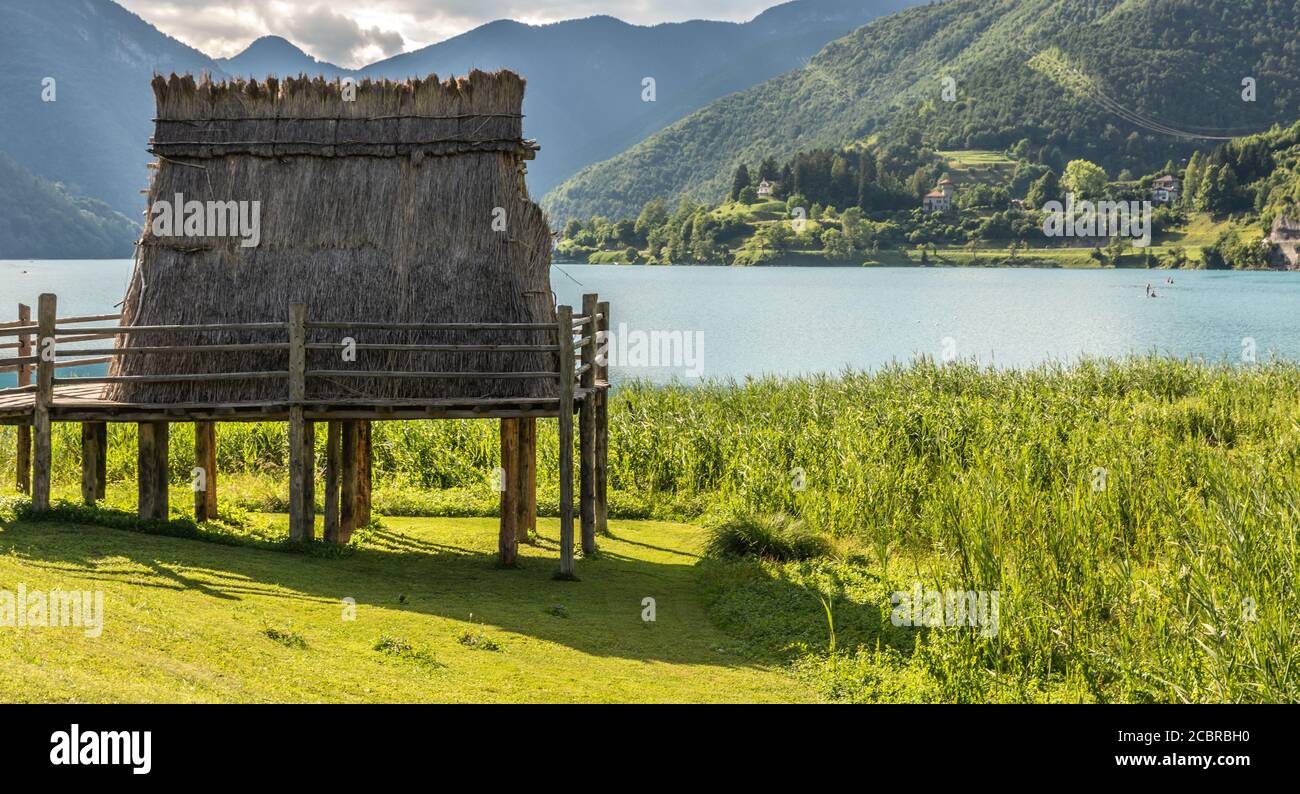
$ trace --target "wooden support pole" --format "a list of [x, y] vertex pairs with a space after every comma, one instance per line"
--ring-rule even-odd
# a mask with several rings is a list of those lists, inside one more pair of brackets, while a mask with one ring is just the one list
[[573, 419], [574, 353], [572, 327], [572, 308], [566, 305], [558, 306], [559, 368], [558, 442], [559, 446], [560, 578], [570, 578], [574, 577], [573, 496]]
[[536, 419], [531, 417], [517, 420], [519, 424], [519, 445], [518, 454], [520, 487], [521, 491], [518, 507], [518, 517], [516, 521], [516, 539], [522, 543], [530, 543], [536, 535]]
[[324, 507], [324, 542], [335, 544], [340, 543], [339, 487], [340, 483], [340, 422], [336, 420], [327, 422], [326, 456]]
[[168, 422], [140, 422], [138, 426], [138, 514], [141, 519], [166, 520], [169, 516], [168, 463], [169, 428]]
[[357, 429], [358, 441], [358, 462], [357, 471], [358, 481], [356, 493], [357, 504], [356, 513], [356, 526], [360, 527], [368, 525], [371, 521], [373, 459], [372, 426], [371, 420], [359, 420]]
[[[30, 424], [25, 423], [17, 426], [16, 477], [16, 486], [19, 493], [31, 494], [31, 457], [32, 437]], [[19, 365], [17, 373], [17, 386], [22, 387], [29, 386], [32, 381], [32, 369], [30, 364]], [[18, 337], [18, 357], [27, 357], [32, 355], [31, 335], [23, 334]], [[23, 325], [31, 325], [31, 308], [19, 302], [18, 309], [18, 322]]]
[[97, 439], [96, 450], [97, 454], [96, 467], [96, 486], [95, 497], [97, 501], [103, 501], [106, 497], [106, 480], [108, 437], [108, 427], [106, 422], [98, 422], [94, 424]]
[[38, 357], [36, 389], [33, 412], [33, 457], [32, 508], [36, 513], [48, 511], [50, 502], [52, 447], [50, 408], [53, 400], [54, 346], [54, 333], [57, 308], [56, 295], [44, 292], [38, 298], [38, 329], [36, 343]]
[[597, 534], [608, 535], [608, 506], [607, 487], [608, 465], [608, 385], [609, 375], [608, 356], [610, 311], [608, 302], [602, 301], [597, 304], [598, 319], [596, 325], [595, 392], [595, 520]]
[[195, 444], [195, 467], [203, 472], [202, 477], [194, 479], [194, 516], [197, 523], [216, 519], [218, 511], [217, 497], [216, 432], [216, 423], [211, 421], [194, 422]]
[[359, 480], [358, 473], [358, 420], [353, 420], [341, 420], [340, 445], [340, 494], [339, 543], [347, 543], [358, 525], [356, 512], [357, 502], [356, 493]]
[[302, 303], [291, 303], [289, 309], [288, 331], [289, 339], [289, 477], [289, 540], [296, 542], [304, 542], [312, 539], [314, 522], [309, 508], [305, 503], [306, 482], [309, 475], [309, 464], [304, 453], [306, 432], [304, 415], [306, 355], [305, 338], [306, 306]]
[[100, 497], [101, 487], [99, 480], [101, 473], [101, 461], [104, 457], [104, 451], [101, 446], [101, 435], [99, 431], [103, 423], [95, 422], [86, 422], [81, 424], [82, 472], [81, 483], [81, 493], [84, 504], [94, 505]]
[[518, 542], [517, 528], [519, 517], [521, 497], [521, 482], [519, 467], [519, 419], [503, 418], [500, 422], [500, 477], [499, 565], [512, 568], [517, 564]]
[[580, 483], [580, 507], [581, 543], [584, 556], [590, 556], [596, 553], [595, 476], [595, 459], [596, 429], [594, 399], [596, 335], [595, 317], [599, 297], [595, 294], [584, 294], [583, 299], [583, 313], [589, 320], [581, 334], [589, 340], [581, 347], [582, 363], [586, 368], [580, 377], [580, 384], [584, 390], [584, 396], [579, 405], [579, 439], [581, 476]]
[[308, 540], [315, 540], [315, 478], [316, 472], [315, 439], [315, 421], [305, 421], [303, 426], [302, 453], [304, 464], [304, 478], [302, 497], [302, 507], [306, 524], [306, 534]]

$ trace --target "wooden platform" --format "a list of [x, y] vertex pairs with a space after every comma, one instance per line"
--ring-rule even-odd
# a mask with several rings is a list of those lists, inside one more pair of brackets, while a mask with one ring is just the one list
[[[225, 422], [287, 421], [292, 406], [288, 401], [255, 403], [200, 404], [158, 404], [114, 402], [103, 398], [104, 384], [55, 386], [50, 413], [53, 422], [221, 421]], [[559, 417], [559, 398], [460, 398], [456, 399], [419, 401], [385, 400], [303, 401], [304, 419], [311, 421], [350, 419], [383, 420], [455, 418], [532, 418]], [[34, 412], [35, 393], [0, 394], [0, 424], [30, 424]], [[608, 388], [606, 383], [599, 381], [593, 389], [578, 387], [574, 393], [575, 412], [592, 390]]]

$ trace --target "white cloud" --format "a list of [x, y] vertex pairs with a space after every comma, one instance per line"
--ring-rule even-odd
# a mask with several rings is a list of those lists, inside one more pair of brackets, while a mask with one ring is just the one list
[[419, 48], [459, 34], [492, 20], [507, 18], [535, 25], [605, 13], [638, 25], [700, 18], [744, 21], [782, 0], [564, 0], [542, 7], [519, 0], [373, 0], [354, 4], [309, 0], [117, 0], [122, 5], [165, 32], [214, 57], [234, 56], [260, 35], [278, 35], [290, 40], [313, 56], [346, 67], [358, 67], [390, 55]]

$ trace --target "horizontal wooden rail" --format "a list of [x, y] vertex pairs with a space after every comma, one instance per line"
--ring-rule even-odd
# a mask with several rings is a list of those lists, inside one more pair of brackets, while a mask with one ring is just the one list
[[80, 328], [69, 328], [55, 327], [55, 334], [94, 334], [115, 335], [154, 332], [209, 332], [232, 331], [268, 331], [272, 330], [285, 331], [287, 326], [283, 323], [243, 323], [241, 324], [214, 324], [127, 326]]
[[70, 367], [95, 365], [107, 363], [111, 363], [112, 357], [99, 357], [95, 358], [63, 361], [54, 363], [53, 368], [65, 368]]
[[36, 333], [39, 330], [39, 326], [27, 324], [29, 325], [11, 325], [6, 328], [0, 328], [0, 336], [8, 337], [11, 336], [23, 336]]
[[0, 358], [0, 371], [5, 371], [17, 368], [21, 366], [35, 364], [39, 362], [39, 356], [35, 355], [6, 358]]
[[559, 378], [559, 372], [508, 372], [504, 373], [486, 372], [402, 372], [351, 370], [306, 370], [306, 376], [327, 378], [338, 377], [408, 378], [431, 379], [494, 379]]
[[0, 389], [0, 396], [33, 393], [37, 390], [37, 386], [34, 383], [29, 385], [10, 387]]
[[[403, 344], [374, 344], [367, 343], [354, 345], [356, 350], [367, 350], [409, 352], [555, 352], [559, 350], [558, 345], [497, 345]], [[307, 343], [306, 348], [310, 350], [336, 350], [346, 346], [342, 343]]]
[[588, 336], [582, 337], [574, 342], [575, 348], [583, 347], [592, 341], [592, 337], [589, 334]]
[[575, 375], [580, 376], [584, 374], [592, 368], [592, 366], [589, 362], [588, 364], [584, 364], [576, 368]]
[[305, 324], [306, 330], [351, 329], [406, 331], [505, 330], [513, 330], [556, 331], [556, 326], [552, 323], [395, 323], [373, 322], [309, 322]]
[[256, 352], [280, 350], [288, 350], [288, 343], [271, 342], [265, 343], [230, 344], [178, 346], [144, 346], [125, 348], [90, 348], [74, 350], [56, 350], [55, 356], [97, 355], [112, 356], [146, 354], [179, 354], [213, 352]]
[[285, 371], [266, 371], [264, 372], [216, 373], [194, 374], [159, 375], [102, 376], [64, 379], [60, 378], [53, 379], [56, 385], [95, 383], [113, 384], [118, 383], [161, 383], [207, 381], [261, 380], [268, 379], [287, 378], [289, 373]]
[[56, 318], [56, 324], [72, 324], [88, 322], [93, 322], [113, 320], [120, 320], [123, 315], [117, 314], [102, 314], [100, 315], [93, 315], [79, 316], [64, 318]]
[[111, 334], [94, 334], [67, 336], [60, 337], [56, 334], [55, 338], [58, 343], [62, 344], [87, 341], [95, 341], [109, 339], [115, 339], [117, 335]]

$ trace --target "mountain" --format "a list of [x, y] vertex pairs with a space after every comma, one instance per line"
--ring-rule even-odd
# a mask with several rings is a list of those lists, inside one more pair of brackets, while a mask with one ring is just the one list
[[69, 194], [62, 186], [37, 177], [0, 151], [0, 259], [91, 258], [126, 258], [132, 255], [139, 230], [129, 219], [101, 202]]
[[316, 59], [282, 37], [276, 36], [264, 36], [257, 39], [237, 56], [216, 60], [222, 70], [231, 75], [260, 79], [269, 74], [321, 74], [331, 78], [351, 75], [352, 71]]
[[[542, 145], [537, 160], [529, 164], [529, 189], [540, 196], [584, 166], [611, 156], [714, 99], [745, 88], [799, 66], [823, 46], [878, 15], [913, 5], [920, 0], [798, 0], [772, 8], [745, 23], [702, 21], [636, 26], [605, 15], [544, 25], [528, 25], [507, 20], [493, 22], [434, 45], [367, 66], [359, 71], [364, 76], [398, 78], [430, 74], [462, 74], [473, 68], [515, 70], [527, 79], [524, 132]], [[654, 101], [644, 101], [644, 78], [654, 79]]]
[[[0, 0], [0, 104], [0, 148], [27, 170], [50, 181], [62, 183], [69, 194], [81, 194], [104, 202], [114, 209], [138, 218], [143, 205], [139, 192], [147, 183], [146, 164], [154, 159], [145, 151], [153, 128], [154, 102], [149, 82], [154, 71], [221, 71], [209, 57], [163, 34], [110, 0], [44, 0], [33, 2]], [[53, 77], [54, 101], [42, 101], [43, 80]]]
[[[1096, 160], [1112, 170], [1146, 171], [1215, 143], [1188, 135], [1225, 137], [1255, 132], [1300, 116], [1300, 0], [953, 0], [914, 8], [876, 20], [823, 48], [806, 66], [715, 101], [608, 160], [584, 169], [542, 200], [554, 222], [595, 215], [632, 216], [651, 198], [687, 195], [712, 201], [722, 196], [737, 165], [822, 147], [839, 147], [862, 139], [923, 141], [936, 148], [1001, 148], [1021, 144], [1023, 151], [1054, 164], [1076, 156]], [[1254, 78], [1255, 102], [1242, 101], [1245, 77]], [[953, 78], [951, 102], [942, 95], [946, 77]]]

